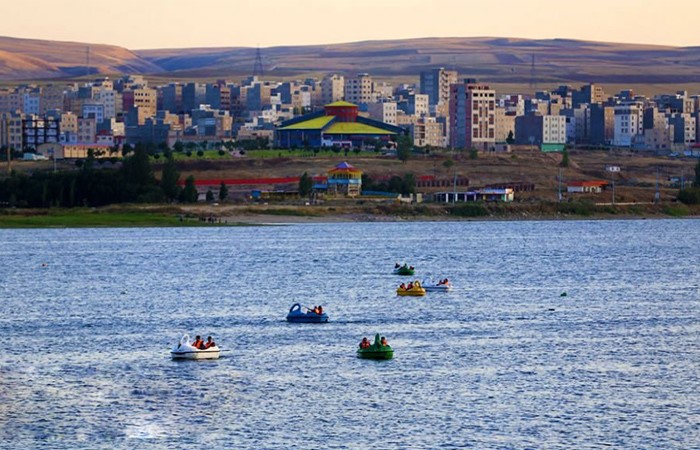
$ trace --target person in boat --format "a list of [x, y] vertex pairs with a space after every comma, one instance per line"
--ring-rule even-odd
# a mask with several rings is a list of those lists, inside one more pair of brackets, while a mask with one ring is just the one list
[[448, 285], [449, 283], [449, 281], [446, 277], [442, 282], [443, 285]]
[[366, 349], [370, 347], [370, 342], [367, 337], [363, 337], [363, 338], [359, 345], [360, 349]]
[[406, 285], [404, 283], [400, 283], [402, 284], [398, 287], [402, 290], [406, 290]]
[[196, 348], [199, 349], [203, 349], [204, 343], [203, 341], [199, 335], [198, 334], [195, 338], [194, 342], [191, 345]]
[[216, 345], [211, 336], [208, 336], [206, 343], [204, 343], [203, 348], [203, 349], [207, 349], [211, 347], [215, 347]]
[[410, 266], [409, 268], [410, 270], [414, 270], [414, 266]]
[[395, 263], [395, 269], [396, 269], [400, 268], [400, 264], [398, 263], [399, 262]]
[[409, 282], [406, 288], [406, 290], [410, 290], [413, 289], [413, 283], [411, 282]]
[[388, 346], [388, 343], [386, 337], [382, 336], [380, 342], [381, 346]]
[[323, 314], [323, 309], [321, 305], [319, 305], [317, 309], [316, 314], [321, 315]]

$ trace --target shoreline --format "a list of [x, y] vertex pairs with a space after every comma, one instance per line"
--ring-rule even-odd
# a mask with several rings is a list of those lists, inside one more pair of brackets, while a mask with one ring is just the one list
[[555, 212], [547, 205], [501, 205], [480, 205], [475, 209], [467, 206], [465, 212], [456, 207], [446, 207], [442, 205], [392, 205], [388, 207], [318, 206], [278, 205], [272, 206], [242, 205], [176, 205], [125, 205], [91, 208], [61, 209], [57, 208], [24, 210], [16, 209], [0, 211], [0, 229], [27, 228], [95, 228], [118, 227], [122, 228], [167, 227], [281, 226], [286, 225], [365, 222], [366, 223], [397, 222], [436, 222], [541, 221], [620, 220], [700, 219], [700, 209], [676, 205], [632, 205], [628, 207], [601, 207], [563, 212]]

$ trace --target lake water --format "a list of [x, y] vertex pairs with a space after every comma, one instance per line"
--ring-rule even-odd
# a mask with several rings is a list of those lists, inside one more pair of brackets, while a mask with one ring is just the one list
[[[0, 447], [16, 449], [179, 448], [292, 449], [330, 448], [421, 449], [454, 448], [499, 449], [700, 449], [700, 220], [642, 220], [638, 221], [590, 221], [314, 224], [244, 228], [0, 230], [0, 330], [6, 344], [0, 357]], [[396, 297], [395, 287], [407, 278], [390, 275], [396, 261], [415, 265], [417, 279], [449, 277], [457, 289], [420, 298]], [[224, 351], [219, 361], [171, 361], [169, 350], [183, 333], [212, 335]], [[362, 336], [386, 335], [396, 354], [392, 361], [357, 360], [355, 350]], [[289, 324], [283, 319], [294, 302], [310, 306], [322, 304], [332, 320], [327, 324]]]

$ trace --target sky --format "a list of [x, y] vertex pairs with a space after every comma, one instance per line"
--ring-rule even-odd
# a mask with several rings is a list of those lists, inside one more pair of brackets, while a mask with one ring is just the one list
[[79, 0], [36, 0], [25, 2], [3, 0], [0, 9], [3, 18], [0, 35], [16, 37], [117, 45], [133, 49], [246, 46], [259, 47], [324, 44], [376, 40], [428, 37], [476, 37], [559, 38], [681, 46], [700, 46], [700, 36], [697, 32], [697, 19], [700, 14], [699, 0], [369, 0], [115, 0], [111, 1]]

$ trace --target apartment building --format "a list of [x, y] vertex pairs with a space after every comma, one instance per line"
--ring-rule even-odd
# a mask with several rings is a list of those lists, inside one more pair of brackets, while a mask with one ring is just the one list
[[369, 104], [368, 107], [369, 117], [374, 120], [378, 120], [378, 121], [393, 125], [397, 125], [397, 106], [396, 102], [390, 102], [382, 102]]
[[363, 104], [376, 103], [378, 96], [374, 89], [374, 82], [371, 76], [366, 73], [362, 73], [353, 78], [345, 78], [344, 95], [345, 101], [356, 104]]
[[343, 100], [344, 96], [345, 83], [345, 79], [342, 75], [333, 74], [323, 78], [321, 82], [321, 100], [324, 105]]
[[471, 79], [466, 79], [463, 83], [451, 85], [450, 89], [449, 128], [450, 146], [456, 149], [475, 149], [484, 151], [491, 150], [496, 142], [495, 135], [495, 91], [487, 85], [478, 83]]
[[567, 142], [566, 131], [566, 116], [541, 115], [537, 111], [529, 114], [515, 118], [515, 143], [521, 145], [534, 145], [541, 146], [551, 144], [562, 145]]
[[420, 94], [428, 95], [428, 100], [430, 105], [444, 104], [448, 104], [450, 100], [450, 85], [458, 83], [458, 73], [455, 71], [449, 71], [441, 67], [420, 73]]
[[643, 112], [642, 105], [638, 104], [629, 104], [627, 105], [619, 105], [613, 107], [614, 113], [614, 130], [613, 145], [620, 147], [633, 147], [636, 137], [643, 134]]
[[507, 140], [510, 135], [514, 140], [515, 130], [515, 114], [506, 111], [506, 108], [497, 106], [495, 110], [495, 119], [496, 123], [495, 132], [495, 141], [499, 143], [505, 143]]
[[43, 117], [36, 115], [26, 115], [22, 123], [22, 140], [25, 148], [29, 148], [36, 149], [40, 144], [47, 143], [54, 143], [59, 142], [60, 136], [60, 128], [59, 119], [51, 117]]
[[23, 115], [20, 113], [14, 112], [0, 112], [0, 148], [5, 148], [17, 150], [24, 148], [23, 141]]

